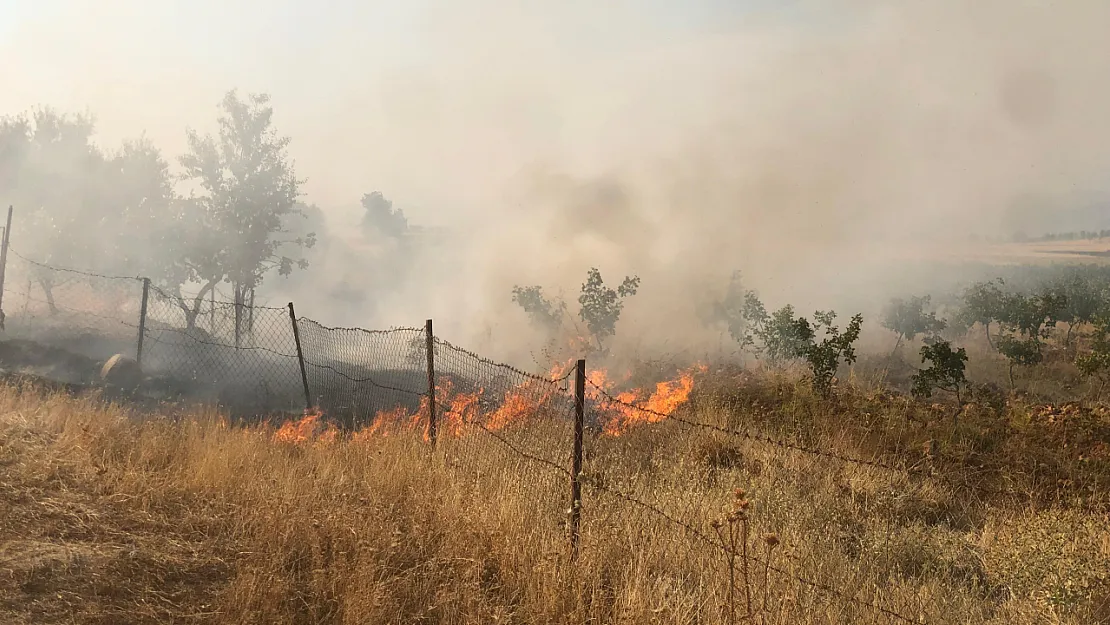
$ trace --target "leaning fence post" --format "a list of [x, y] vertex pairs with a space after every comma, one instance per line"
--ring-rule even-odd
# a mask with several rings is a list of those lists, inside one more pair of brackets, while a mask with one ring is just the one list
[[570, 536], [572, 557], [577, 556], [579, 539], [579, 533], [581, 514], [581, 485], [579, 478], [582, 470], [583, 458], [583, 440], [585, 397], [585, 359], [579, 359], [576, 364], [575, 387], [575, 404], [573, 446], [570, 481], [571, 491], [570, 526]]
[[427, 360], [428, 396], [429, 415], [428, 416], [428, 433], [429, 441], [434, 449], [437, 439], [436, 395], [434, 355], [434, 344], [433, 321], [428, 318], [425, 325], [425, 333]]
[[140, 314], [136, 356], [136, 366], [141, 372], [144, 345], [145, 333], [147, 319], [148, 303], [150, 284], [149, 278], [142, 278], [143, 287]]
[[299, 333], [299, 329], [294, 307], [294, 305], [291, 301], [288, 306], [300, 370], [301, 375], [306, 406], [306, 410], [312, 410], [312, 404], [304, 357]]
[[6, 273], [6, 262], [10, 239], [10, 234], [13, 212], [13, 206], [9, 205], [6, 224], [3, 235], [2, 244], [0, 244], [0, 330], [4, 329], [4, 314], [2, 308], [3, 295]]

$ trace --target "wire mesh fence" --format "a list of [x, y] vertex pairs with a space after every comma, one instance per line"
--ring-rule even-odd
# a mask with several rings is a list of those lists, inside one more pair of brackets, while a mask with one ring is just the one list
[[574, 401], [569, 374], [551, 378], [530, 374], [510, 366], [493, 362], [442, 340], [434, 339], [434, 354], [437, 394], [437, 439], [449, 463], [477, 475], [503, 476], [504, 487], [559, 518], [569, 503], [567, 488], [570, 473], [574, 418]]
[[372, 331], [355, 328], [330, 328], [302, 316], [298, 321], [307, 381], [311, 403], [336, 422], [348, 428], [372, 427], [380, 419], [379, 427], [385, 427], [385, 421], [400, 414], [410, 418], [421, 414], [421, 402], [428, 393], [424, 330], [414, 328], [400, 328], [384, 331]]
[[[164, 389], [219, 403], [234, 414], [260, 417], [298, 414], [311, 407], [356, 438], [403, 434], [431, 441], [450, 467], [510, 495], [587, 545], [617, 539], [651, 555], [656, 572], [685, 587], [705, 588], [705, 621], [719, 618], [725, 590], [720, 572], [723, 563], [738, 557], [721, 528], [736, 514], [736, 486], [761, 488], [765, 507], [743, 517], [750, 535], [787, 531], [783, 539], [798, 548], [745, 552], [743, 561], [762, 568], [774, 590], [766, 608], [799, 615], [821, 612], [834, 622], [943, 622], [944, 605], [924, 605], [912, 582], [885, 580], [872, 560], [895, 547], [892, 537], [862, 530], [850, 545], [834, 530], [822, 536], [789, 535], [789, 528], [820, 526], [820, 510], [788, 509], [780, 502], [804, 500], [817, 479], [848, 480], [846, 466], [875, 486], [872, 504], [903, 505], [908, 498], [926, 499], [936, 484], [928, 472], [879, 459], [858, 458], [699, 419], [683, 409], [694, 379], [688, 372], [649, 396], [613, 392], [605, 382], [567, 370], [538, 375], [487, 359], [434, 336], [429, 327], [377, 331], [328, 327], [306, 317], [294, 318], [292, 310], [221, 301], [209, 290], [189, 296], [145, 284], [142, 278], [104, 276], [47, 266], [15, 255], [9, 261], [3, 301], [6, 340], [0, 350], [10, 350], [20, 341], [31, 341], [80, 355], [94, 365], [117, 353], [137, 357], [142, 334], [142, 371]], [[580, 507], [574, 507], [574, 477], [581, 484]], [[791, 606], [776, 605], [774, 597], [791, 597]], [[844, 553], [833, 566], [824, 553]], [[582, 411], [577, 412], [576, 389], [583, 394]], [[580, 535], [569, 520], [581, 516]], [[581, 428], [581, 447], [576, 446], [576, 425]]]

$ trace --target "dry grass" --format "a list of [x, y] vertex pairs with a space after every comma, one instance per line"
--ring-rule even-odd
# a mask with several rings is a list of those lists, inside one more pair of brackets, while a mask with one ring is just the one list
[[[1110, 623], [1107, 586], [1110, 567], [1110, 524], [1094, 506], [1078, 509], [979, 500], [944, 479], [921, 479], [799, 453], [668, 422], [639, 428], [624, 436], [590, 438], [587, 448], [581, 551], [571, 562], [566, 541], [567, 476], [508, 450], [503, 443], [480, 431], [442, 445], [435, 454], [413, 435], [298, 445], [273, 443], [270, 430], [228, 428], [214, 412], [142, 417], [93, 399], [44, 394], [39, 388], [0, 387], [0, 623], [727, 623], [728, 572], [723, 552], [700, 541], [732, 502], [734, 488], [747, 491], [753, 555], [765, 558], [764, 533], [774, 533], [782, 541], [770, 559], [777, 573], [754, 563], [751, 592], [756, 622], [772, 625], [900, 622], [870, 604], [928, 623]], [[894, 400], [868, 396], [819, 405], [785, 379], [752, 385], [746, 395], [701, 397], [688, 411], [688, 417], [724, 424], [760, 424], [768, 433], [797, 436], [841, 454], [895, 453], [936, 431], [910, 427]], [[566, 458], [565, 428], [554, 426], [505, 435], [543, 458]], [[950, 470], [967, 459], [951, 451], [950, 462]], [[833, 428], [850, 417], [859, 427]], [[868, 436], [882, 422], [887, 435]], [[886, 415], [859, 419], [864, 410]]]

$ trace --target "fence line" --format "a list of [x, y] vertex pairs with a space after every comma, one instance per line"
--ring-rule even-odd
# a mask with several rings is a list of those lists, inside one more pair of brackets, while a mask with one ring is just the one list
[[[620, 400], [585, 377], [585, 361], [558, 377], [545, 377], [488, 359], [434, 336], [429, 327], [376, 330], [324, 326], [287, 308], [251, 307], [251, 330], [244, 336], [239, 327], [242, 315], [227, 314], [245, 304], [200, 298], [197, 309], [183, 312], [175, 296], [151, 285], [115, 304], [116, 315], [104, 313], [97, 289], [69, 288], [49, 280], [54, 286], [45, 300], [23, 299], [47, 305], [48, 311], [9, 315], [9, 337], [38, 340], [50, 337], [56, 325], [36, 330], [36, 322], [49, 323], [60, 309], [141, 331], [87, 346], [76, 338], [63, 337], [55, 342], [98, 363], [108, 349], [120, 354], [139, 342], [144, 371], [168, 386], [172, 381], [199, 395], [210, 394], [222, 404], [245, 415], [301, 414], [306, 404], [353, 429], [424, 426], [424, 435], [444, 453], [476, 466], [489, 461], [487, 449], [465, 434], [473, 430], [518, 458], [543, 466], [551, 475], [571, 481], [567, 498], [566, 483], [520, 480], [525, 496], [549, 503], [570, 500], [572, 552], [578, 550], [578, 518], [590, 505], [582, 504], [581, 487], [649, 513], [717, 552], [728, 549], [693, 523], [624, 489], [593, 478], [593, 459], [583, 452], [583, 423], [587, 410], [595, 417], [612, 405], [642, 411], [663, 421], [735, 437], [810, 456], [909, 475], [926, 475], [913, 469], [812, 448], [758, 434], [698, 422], [675, 413], [663, 413]], [[753, 557], [753, 561], [800, 584], [905, 623], [923, 622]], [[149, 285], [145, 278], [111, 276], [54, 267], [24, 258], [13, 251], [13, 255], [37, 270], [53, 271], [95, 280], [128, 281], [137, 287]], [[22, 294], [5, 286], [8, 303]], [[588, 408], [584, 396], [587, 385], [591, 390]], [[568, 381], [576, 379], [573, 397]]]

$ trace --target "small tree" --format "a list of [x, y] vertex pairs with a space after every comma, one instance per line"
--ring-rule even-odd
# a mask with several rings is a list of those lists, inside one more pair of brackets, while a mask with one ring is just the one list
[[922, 364], [929, 363], [928, 367], [917, 372], [912, 378], [912, 395], [918, 398], [930, 398], [935, 388], [954, 394], [957, 401], [957, 409], [953, 416], [954, 425], [958, 424], [957, 420], [964, 404], [963, 392], [970, 387], [965, 375], [965, 369], [968, 358], [965, 348], [952, 349], [950, 341], [936, 339], [928, 342], [920, 351]]
[[1008, 359], [1008, 375], [1011, 389], [1015, 388], [1014, 371], [1015, 366], [1031, 367], [1043, 362], [1042, 343], [1037, 336], [1026, 337], [1003, 335], [998, 339], [998, 351]]
[[1104, 305], [1103, 293], [1086, 276], [1074, 275], [1063, 281], [1062, 288], [1066, 306], [1058, 313], [1058, 320], [1067, 323], [1068, 327], [1065, 339], [1065, 347], [1070, 346], [1072, 337], [1076, 328], [1081, 325], [1094, 323], [1097, 315]]
[[[823, 312], [819, 311], [814, 314], [815, 323], [811, 324], [806, 318], [800, 317], [793, 322], [796, 328], [794, 333], [801, 345], [800, 353], [808, 362], [813, 378], [812, 383], [815, 391], [824, 396], [828, 396], [831, 392], [833, 379], [841, 361], [851, 364], [857, 361], [853, 343], [858, 339], [862, 326], [862, 315], [856, 313], [842, 333], [833, 323], [837, 314], [832, 311]], [[818, 343], [817, 337], [822, 329], [824, 336]]]
[[966, 289], [963, 295], [963, 307], [960, 312], [963, 323], [969, 326], [978, 323], [982, 325], [989, 345], [993, 348], [994, 344], [990, 332], [990, 325], [999, 319], [1005, 307], [1005, 294], [1002, 289], [1004, 282], [1001, 278], [993, 281], [977, 282]]
[[385, 198], [381, 191], [375, 191], [362, 197], [361, 204], [366, 211], [363, 217], [362, 224], [364, 232], [368, 233], [377, 232], [391, 238], [399, 238], [407, 232], [409, 226], [408, 221], [401, 209], [393, 207], [393, 202]]
[[1110, 379], [1110, 317], [1099, 317], [1094, 320], [1095, 331], [1089, 352], [1079, 355], [1076, 359], [1077, 368], [1086, 376], [1098, 379], [1100, 383], [1096, 396], [1096, 400], [1100, 398], [1105, 385]]
[[755, 340], [768, 320], [768, 315], [762, 303], [754, 291], [744, 289], [740, 271], [735, 271], [730, 278], [728, 288], [722, 300], [714, 305], [713, 315], [714, 321], [723, 321], [730, 336], [743, 350], [749, 349], [757, 352]]
[[615, 334], [615, 327], [623, 310], [625, 299], [636, 294], [640, 283], [639, 277], [625, 277], [616, 290], [606, 287], [599, 270], [592, 267], [588, 273], [587, 281], [581, 286], [581, 293], [578, 299], [580, 306], [579, 316], [585, 322], [599, 349], [603, 349], [603, 341]]
[[1017, 293], [1004, 294], [1001, 310], [996, 318], [1007, 328], [1018, 333], [1021, 337], [1032, 338], [1036, 337], [1047, 338], [1050, 328], [1054, 328], [1060, 316], [1066, 309], [1067, 302], [1066, 297], [1062, 292], [1052, 289], [1045, 289], [1040, 292], [1032, 295]]
[[938, 318], [934, 311], [925, 312], [931, 301], [930, 295], [906, 299], [898, 298], [892, 299], [883, 313], [882, 326], [896, 333], [897, 339], [892, 355], [898, 350], [903, 341], [912, 341], [919, 335], [931, 335], [946, 329], [947, 323], [943, 320]]
[[756, 298], [749, 302], [753, 316], [762, 312], [760, 322], [754, 329], [754, 335], [759, 341], [759, 351], [771, 365], [779, 365], [789, 361], [804, 357], [807, 344], [811, 337], [807, 337], [803, 328], [795, 317], [795, 308], [791, 305], [787, 305], [768, 315], [761, 304]]
[[533, 324], [551, 334], [555, 333], [561, 329], [567, 306], [561, 298], [550, 299], [545, 296], [541, 286], [514, 286], [512, 292], [512, 301], [521, 307], [528, 315]]

